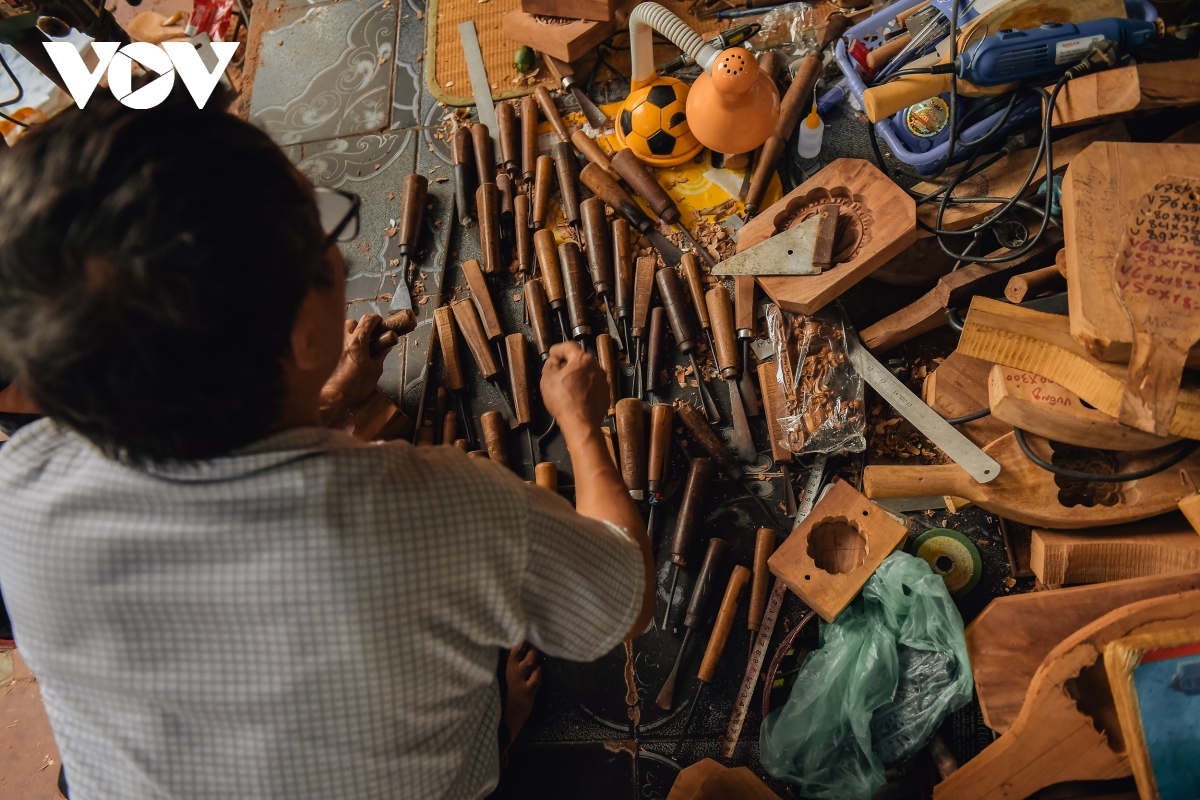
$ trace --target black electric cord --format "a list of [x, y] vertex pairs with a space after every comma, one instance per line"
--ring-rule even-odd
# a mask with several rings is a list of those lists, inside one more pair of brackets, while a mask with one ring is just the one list
[[[0, 102], [0, 107], [5, 107], [20, 102], [24, 96], [24, 91], [23, 86], [2, 55], [0, 55], [0, 66], [15, 86], [17, 94], [12, 98]], [[1, 112], [0, 113], [0, 118], [22, 128], [29, 128], [28, 124]]]
[[988, 406], [980, 410], [959, 417], [951, 418], [947, 418], [945, 421], [952, 425], [960, 425], [980, 419], [990, 415], [991, 411]]
[[1018, 427], [1014, 427], [1014, 438], [1025, 456], [1037, 466], [1060, 477], [1082, 481], [1108, 483], [1118, 483], [1137, 480], [1152, 476], [1167, 469], [1183, 460], [1200, 448], [1200, 440], [1186, 440], [1176, 451], [1159, 463], [1138, 471], [1120, 474], [1099, 474], [1067, 469], [1058, 466], [1044, 460], [1031, 449], [1025, 437], [1025, 431]]

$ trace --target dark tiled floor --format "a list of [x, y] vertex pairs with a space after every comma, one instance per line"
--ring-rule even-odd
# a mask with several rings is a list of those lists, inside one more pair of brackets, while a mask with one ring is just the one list
[[[363, 196], [361, 238], [343, 247], [349, 270], [347, 315], [385, 311], [398, 274], [396, 244], [385, 232], [396, 224], [402, 178], [414, 170], [430, 178], [429, 203], [416, 260], [430, 298], [463, 284], [459, 262], [479, 255], [477, 234], [454, 227], [452, 187], [448, 152], [432, 134], [444, 112], [424, 88], [423, 31], [417, 0], [337, 0], [315, 4], [297, 0], [268, 0], [258, 28], [259, 62], [250, 104], [250, 119], [270, 132], [315, 184], [349, 189]], [[685, 746], [675, 759], [675, 746], [698, 683], [696, 676], [706, 637], [692, 643], [683, 666], [674, 709], [664, 713], [653, 702], [679, 648], [683, 629], [658, 630], [665, 604], [668, 564], [659, 563], [659, 610], [652, 631], [590, 665], [549, 659], [537, 705], [515, 748], [498, 795], [503, 798], [664, 799], [679, 767], [716, 754], [746, 662], [750, 632], [736, 626], [714, 682], [704, 693]], [[750, 564], [755, 529], [765, 523], [746, 496], [746, 485], [716, 481], [695, 549], [702, 553], [706, 538], [720, 535], [731, 543], [731, 563]], [[417, 306], [421, 324], [388, 358], [381, 387], [415, 414], [426, 379], [438, 383], [441, 360], [428, 358], [433, 301]], [[1005, 571], [1003, 547], [985, 548], [985, 581], [963, 609], [969, 620], [987, 597], [999, 592]], [[764, 453], [749, 486], [774, 508], [784, 501], [784, 489], [779, 470]], [[529, 333], [520, 306], [511, 301], [520, 290], [505, 276], [494, 294], [505, 330]], [[732, 763], [758, 769], [759, 698], [757, 694]], [[496, 390], [469, 365], [467, 398], [473, 416], [497, 404]], [[847, 120], [831, 125], [831, 151], [865, 152], [861, 131]], [[969, 709], [953, 721], [961, 756], [973, 755], [979, 726]], [[570, 492], [571, 466], [559, 438], [546, 441], [544, 456], [559, 463], [561, 484]], [[657, 525], [659, 545], [674, 527], [675, 502], [669, 500]], [[690, 594], [691, 572], [683, 571], [675, 597], [675, 626], [683, 614], [678, 605]], [[796, 598], [788, 597], [780, 628], [793, 626], [803, 612]], [[677, 452], [673, 457], [669, 484], [677, 488], [686, 471], [686, 460]], [[511, 442], [526, 476], [532, 478], [532, 466], [522, 437]], [[860, 307], [879, 306], [879, 290], [868, 283], [860, 288]], [[977, 524], [984, 539], [995, 532], [975, 508], [961, 522]], [[534, 429], [543, 431], [550, 422], [535, 402]], [[815, 626], [796, 642], [799, 649], [815, 646]], [[755, 440], [766, 442], [764, 422], [755, 419]], [[617, 100], [625, 90], [618, 85], [599, 94]], [[634, 700], [625, 677], [630, 659]], [[728, 404], [723, 387], [714, 392], [720, 404]], [[889, 287], [892, 306], [905, 300]], [[797, 466], [792, 478], [802, 481], [805, 471]]]

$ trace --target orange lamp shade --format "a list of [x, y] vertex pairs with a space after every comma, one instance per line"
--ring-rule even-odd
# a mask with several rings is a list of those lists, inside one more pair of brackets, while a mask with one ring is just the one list
[[779, 94], [774, 82], [761, 71], [753, 54], [741, 47], [733, 47], [721, 52], [712, 65], [710, 74], [704, 71], [696, 81], [687, 96], [686, 113], [691, 132], [701, 144], [716, 152], [736, 154], [752, 151], [765, 142], [775, 128], [779, 112]]

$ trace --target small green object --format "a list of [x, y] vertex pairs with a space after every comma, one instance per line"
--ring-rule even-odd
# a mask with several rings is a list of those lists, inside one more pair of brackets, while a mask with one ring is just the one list
[[528, 46], [521, 46], [516, 52], [514, 58], [514, 64], [519, 74], [523, 75], [532, 69], [535, 59], [535, 55], [533, 49]]
[[982, 571], [981, 556], [975, 544], [960, 532], [945, 528], [936, 528], [927, 531], [914, 541], [913, 550], [915, 555], [928, 563], [934, 572], [942, 577], [950, 593], [956, 596], [965, 594], [973, 590], [979, 582]]

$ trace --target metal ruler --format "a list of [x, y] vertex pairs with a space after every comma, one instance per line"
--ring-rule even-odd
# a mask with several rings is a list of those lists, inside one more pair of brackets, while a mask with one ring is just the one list
[[855, 335], [847, 335], [846, 340], [849, 360], [862, 377], [902, 416], [943, 451], [947, 456], [961, 467], [978, 483], [988, 483], [1001, 473], [1001, 465], [985, 453], [912, 392], [867, 351]]
[[[740, 736], [765, 659], [787, 588], [783, 582], [777, 578], [768, 601], [745, 674], [737, 695], [721, 747], [720, 756], [726, 760], [731, 759]], [[795, 524], [799, 525], [809, 514], [816, 502], [826, 465], [826, 456], [822, 454], [816, 457], [810, 470], [803, 497], [796, 514]]]
[[487, 126], [495, 148], [499, 153], [499, 132], [495, 109], [492, 99], [491, 89], [478, 39], [474, 20], [468, 20], [459, 24], [458, 29], [480, 122]]

